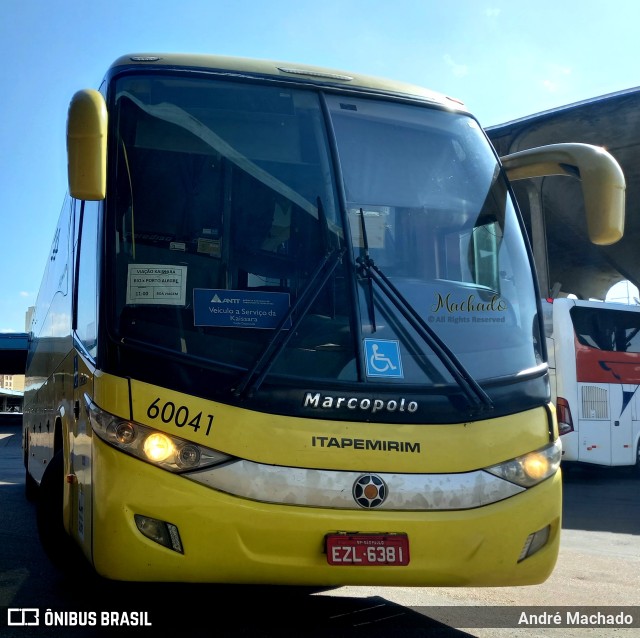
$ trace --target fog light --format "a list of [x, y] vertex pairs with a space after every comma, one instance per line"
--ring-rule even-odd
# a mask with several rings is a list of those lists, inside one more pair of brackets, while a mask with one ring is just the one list
[[177, 526], [170, 523], [146, 516], [135, 514], [134, 518], [137, 528], [144, 536], [161, 545], [179, 553], [184, 553], [183, 548]]
[[518, 563], [539, 551], [548, 541], [550, 534], [550, 526], [548, 526], [528, 536], [518, 559]]

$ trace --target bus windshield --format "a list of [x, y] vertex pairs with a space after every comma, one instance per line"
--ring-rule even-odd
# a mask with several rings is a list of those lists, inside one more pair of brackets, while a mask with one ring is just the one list
[[576, 306], [570, 309], [570, 314], [578, 341], [583, 346], [603, 351], [628, 353], [640, 353], [640, 313], [632, 312], [628, 310], [593, 307]]
[[[111, 196], [107, 203], [107, 286], [113, 286], [110, 331], [125, 346], [160, 349], [241, 380], [277, 338], [281, 340], [267, 374], [291, 379], [419, 385], [434, 388], [455, 385], [455, 375], [412, 316], [420, 317], [466, 372], [478, 381], [508, 378], [536, 368], [543, 360], [531, 266], [518, 220], [496, 158], [479, 126], [470, 116], [421, 105], [207, 77], [174, 77], [167, 75], [127, 75], [116, 79], [111, 94]], [[365, 259], [393, 286], [399, 297], [375, 283]]]

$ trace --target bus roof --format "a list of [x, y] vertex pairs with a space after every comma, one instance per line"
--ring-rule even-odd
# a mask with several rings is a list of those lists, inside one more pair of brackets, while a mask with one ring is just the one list
[[124, 55], [115, 60], [110, 69], [111, 72], [125, 68], [152, 66], [167, 68], [186, 68], [228, 72], [239, 75], [266, 76], [278, 77], [289, 80], [296, 77], [306, 82], [343, 87], [356, 87], [389, 94], [411, 97], [430, 102], [452, 110], [466, 111], [464, 104], [459, 100], [414, 84], [311, 65], [286, 62], [226, 56], [197, 54], [171, 53], [138, 53]]

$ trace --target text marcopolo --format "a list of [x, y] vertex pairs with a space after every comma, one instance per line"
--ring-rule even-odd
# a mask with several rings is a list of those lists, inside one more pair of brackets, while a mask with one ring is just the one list
[[351, 410], [356, 410], [369, 411], [373, 413], [381, 411], [394, 412], [396, 411], [413, 413], [418, 410], [418, 401], [408, 401], [404, 398], [384, 400], [377, 398], [367, 398], [349, 397], [325, 395], [323, 396], [319, 393], [315, 393], [307, 392], [304, 399], [303, 407], [307, 407], [319, 409], [338, 409], [345, 408]]

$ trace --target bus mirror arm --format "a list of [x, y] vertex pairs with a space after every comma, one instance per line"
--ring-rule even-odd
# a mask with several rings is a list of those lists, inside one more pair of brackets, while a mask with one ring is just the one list
[[613, 156], [603, 148], [588, 144], [576, 143], [560, 143], [521, 151], [501, 157], [501, 162], [510, 181], [555, 175], [562, 175], [576, 177], [581, 180], [588, 233], [591, 242], [598, 245], [609, 245], [615, 243], [623, 236], [625, 212], [625, 179], [621, 168]]

